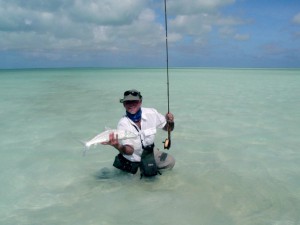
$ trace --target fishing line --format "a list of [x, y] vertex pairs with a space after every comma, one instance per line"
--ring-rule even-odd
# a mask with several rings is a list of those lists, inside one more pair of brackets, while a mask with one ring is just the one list
[[[168, 114], [170, 111], [170, 102], [169, 97], [170, 99], [169, 88], [169, 65], [168, 48], [168, 34], [167, 17], [167, 5], [166, 0], [164, 0], [165, 16], [165, 33], [166, 45], [166, 63], [167, 81], [167, 100]], [[163, 142], [164, 144], [164, 149], [169, 149], [171, 146], [171, 135], [170, 124], [168, 124], [168, 138]], [[167, 123], [169, 123], [168, 121]]]

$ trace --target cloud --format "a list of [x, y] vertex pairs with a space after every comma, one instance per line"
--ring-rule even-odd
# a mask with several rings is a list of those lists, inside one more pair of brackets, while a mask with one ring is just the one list
[[193, 15], [189, 16], [185, 15], [180, 15], [176, 16], [173, 20], [170, 21], [170, 26], [172, 31], [184, 34], [193, 35], [199, 35], [201, 34], [210, 32], [212, 29], [212, 24], [214, 19], [205, 14], [201, 14], [199, 15]]
[[227, 32], [227, 36], [230, 30], [230, 34], [233, 38], [234, 34], [234, 27], [247, 23], [243, 20], [232, 16], [225, 16], [220, 13], [220, 8], [221, 8], [227, 5], [234, 4], [236, 0], [192, 0], [188, 1], [176, 0], [169, 0], [168, 11], [172, 15], [170, 21], [170, 31], [179, 34], [182, 38], [175, 39], [178, 41], [185, 41], [188, 39], [183, 37], [184, 36], [188, 37], [189, 42], [193, 42], [195, 44], [201, 44], [206, 43], [205, 39], [209, 38], [208, 36], [213, 30], [215, 28], [219, 29], [222, 36]]
[[[57, 49], [62, 48], [89, 49], [93, 48], [100, 49], [127, 49], [131, 46], [138, 45], [151, 47], [159, 45], [162, 41], [164, 26], [158, 19], [163, 12], [163, 4], [158, 5], [155, 1], [141, 0], [124, 0], [120, 1], [114, 0], [54, 0], [50, 1], [46, 0], [35, 1], [31, 0], [12, 0], [10, 1], [0, 0], [0, 33], [2, 37], [0, 41], [0, 49], [16, 49], [33, 48], [38, 49], [42, 48], [47, 49], [52, 48]], [[214, 26], [234, 26], [242, 22], [234, 17], [222, 17], [222, 15], [217, 13], [218, 8], [236, 2], [233, 0], [192, 0], [188, 2], [181, 0], [168, 0], [168, 12], [176, 16], [170, 19], [170, 41], [174, 42], [183, 40], [183, 36], [187, 35], [194, 38], [195, 43], [199, 40], [199, 36], [207, 34], [211, 32]], [[159, 8], [155, 11], [155, 3]]]
[[197, 14], [205, 12], [214, 11], [225, 5], [232, 4], [236, 1], [234, 0], [191, 0], [187, 1], [177, 0], [172, 0], [168, 1], [168, 11], [171, 12], [171, 15], [176, 15], [180, 14], [185, 15]]
[[[150, 55], [157, 59], [156, 53], [163, 54], [165, 38], [164, 21], [164, 6], [163, 1], [151, 0], [41, 0], [9, 0], [0, 0], [0, 50], [19, 52], [28, 57], [44, 57], [50, 60], [58, 60], [64, 58], [58, 54], [66, 56], [75, 57], [81, 54], [85, 54], [88, 60], [88, 55], [101, 55], [102, 58], [109, 54], [113, 56], [126, 55], [130, 56], [137, 55]], [[168, 39], [172, 48], [171, 53], [179, 54], [184, 50], [188, 55], [188, 51], [197, 53], [198, 49], [222, 44], [223, 40], [245, 41], [250, 39], [250, 35], [244, 30], [238, 29], [249, 22], [233, 14], [222, 12], [223, 7], [234, 5], [235, 0], [168, 0]]]
[[95, 26], [93, 30], [94, 37], [93, 41], [97, 44], [97, 48], [105, 47], [117, 49], [121, 50], [126, 51], [130, 48], [135, 49], [142, 46], [153, 47], [162, 42], [163, 30], [162, 26], [154, 22], [155, 17], [153, 11], [149, 9], [144, 9], [140, 14], [137, 19], [130, 24], [121, 26], [119, 26], [117, 30], [116, 28], [111, 26]]
[[80, 23], [89, 23], [96, 24], [117, 26], [118, 25], [129, 24], [133, 21], [139, 16], [140, 12], [144, 7], [146, 3], [145, 0], [124, 0], [120, 1], [106, 0], [76, 0], [69, 10], [69, 14], [73, 21], [76, 21]]
[[[34, 48], [38, 49], [43, 48], [56, 48], [68, 49], [66, 48], [88, 49], [93, 48], [95, 43], [99, 44], [99, 41], [103, 40], [102, 46], [113, 41], [106, 42], [109, 39], [117, 41], [115, 37], [120, 29], [131, 26], [131, 35], [136, 35], [132, 27], [136, 28], [136, 24], [140, 21], [145, 24], [145, 27], [149, 27], [149, 22], [153, 23], [154, 14], [149, 10], [145, 10], [146, 0], [124, 0], [120, 1], [112, 0], [79, 0], [73, 1], [69, 0], [65, 1], [40, 1], [35, 5], [36, 1], [29, 0], [25, 1], [11, 1], [7, 2], [0, 0], [0, 33], [2, 37], [0, 41], [0, 49], [15, 49]], [[122, 40], [124, 36], [119, 37]], [[103, 38], [99, 38], [102, 34]]]
[[250, 39], [250, 35], [246, 34], [235, 34], [234, 37], [234, 39], [241, 41], [245, 41]]
[[299, 13], [294, 16], [292, 21], [297, 24], [300, 24], [300, 13]]

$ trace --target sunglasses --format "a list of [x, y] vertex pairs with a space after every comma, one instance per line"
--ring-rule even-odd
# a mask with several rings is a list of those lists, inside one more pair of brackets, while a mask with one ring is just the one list
[[124, 96], [132, 95], [133, 96], [141, 96], [140, 93], [141, 92], [133, 91], [125, 91], [124, 94]]
[[138, 100], [131, 100], [129, 101], [125, 101], [124, 104], [127, 105], [136, 105], [141, 102]]

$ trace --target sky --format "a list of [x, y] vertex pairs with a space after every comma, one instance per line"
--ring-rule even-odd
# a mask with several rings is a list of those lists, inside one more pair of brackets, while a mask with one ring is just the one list
[[[0, 69], [27, 68], [95, 67], [166, 67], [166, 42], [164, 0], [0, 0]], [[246, 68], [300, 68], [300, 0], [167, 0], [169, 67], [215, 67]]]

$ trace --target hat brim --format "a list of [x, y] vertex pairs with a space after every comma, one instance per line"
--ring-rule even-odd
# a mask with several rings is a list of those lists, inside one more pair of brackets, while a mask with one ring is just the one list
[[138, 96], [129, 95], [127, 96], [126, 96], [122, 99], [120, 99], [120, 103], [123, 103], [127, 101], [134, 101], [142, 99]]

